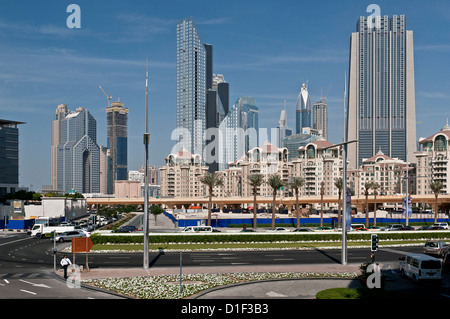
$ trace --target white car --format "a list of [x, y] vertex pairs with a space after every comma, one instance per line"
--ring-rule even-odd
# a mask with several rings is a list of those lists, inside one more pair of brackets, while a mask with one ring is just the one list
[[55, 240], [59, 242], [70, 241], [73, 239], [71, 238], [82, 237], [89, 237], [90, 233], [88, 233], [82, 230], [75, 230], [71, 231], [68, 231], [60, 234], [56, 236]]
[[444, 222], [440, 223], [437, 223], [433, 224], [432, 228], [433, 227], [440, 227], [444, 229], [448, 229], [447, 230], [449, 229], [448, 223]]

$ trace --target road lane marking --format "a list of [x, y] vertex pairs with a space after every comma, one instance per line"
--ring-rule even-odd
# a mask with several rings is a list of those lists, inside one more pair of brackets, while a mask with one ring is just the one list
[[29, 291], [22, 289], [20, 291], [35, 295], [37, 294], [37, 293]]

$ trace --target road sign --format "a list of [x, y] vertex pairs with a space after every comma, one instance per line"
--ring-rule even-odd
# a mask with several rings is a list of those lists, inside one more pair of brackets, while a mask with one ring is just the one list
[[93, 243], [90, 237], [78, 237], [76, 238], [72, 238], [72, 251], [73, 253], [77, 253], [86, 252], [86, 253], [90, 251], [93, 245]]

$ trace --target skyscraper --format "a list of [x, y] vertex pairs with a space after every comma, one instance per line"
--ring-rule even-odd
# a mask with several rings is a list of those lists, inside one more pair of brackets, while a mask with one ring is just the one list
[[307, 127], [311, 127], [311, 104], [308, 89], [306, 84], [302, 84], [300, 92], [297, 99], [296, 112], [296, 134], [301, 134], [303, 128]]
[[414, 161], [414, 152], [416, 148], [415, 93], [414, 78], [413, 32], [406, 29], [406, 20], [404, 15], [394, 15], [391, 19], [386, 16], [379, 17], [374, 24], [365, 17], [360, 17], [357, 26], [357, 32], [351, 34], [349, 77], [348, 104], [348, 140], [358, 139], [358, 143], [351, 143], [348, 147], [349, 165], [355, 169], [362, 164], [362, 160], [370, 158], [380, 150], [389, 157], [398, 158], [404, 161]]
[[60, 143], [60, 123], [66, 116], [69, 112], [68, 108], [66, 104], [59, 104], [55, 112], [54, 119], [52, 122], [52, 133], [51, 156], [51, 167], [52, 171], [51, 172], [51, 176], [52, 190], [57, 191], [58, 184], [57, 181], [57, 155], [58, 147]]
[[328, 116], [326, 99], [322, 97], [320, 101], [313, 104], [313, 129], [320, 130], [324, 139], [328, 141]]
[[213, 74], [212, 79], [212, 87], [208, 88], [206, 110], [206, 129], [217, 129], [213, 139], [206, 135], [206, 147], [203, 156], [209, 167], [209, 172], [214, 172], [218, 170], [219, 165], [216, 156], [219, 147], [218, 142], [219, 138], [218, 133], [218, 129], [220, 124], [228, 113], [229, 107], [229, 83], [226, 82], [223, 75], [219, 74], [217, 75]]
[[0, 198], [9, 193], [13, 193], [17, 191], [19, 186], [19, 133], [18, 124], [25, 124], [21, 122], [0, 119]]
[[207, 71], [212, 74], [212, 58], [210, 58], [212, 53], [212, 47], [204, 44], [201, 39], [194, 22], [192, 18], [187, 18], [177, 22], [177, 100], [176, 127], [177, 141], [182, 143], [182, 145], [192, 153], [202, 154], [205, 144], [205, 140], [203, 136], [206, 126], [206, 108], [207, 86], [211, 80], [207, 77]]
[[72, 190], [82, 193], [98, 193], [100, 190], [100, 150], [96, 140], [96, 121], [90, 112], [84, 108], [77, 108], [75, 112], [68, 113], [60, 123], [60, 132], [59, 143], [57, 151], [57, 190], [64, 192], [68, 192]]
[[112, 102], [110, 106], [106, 108], [107, 118], [107, 146], [110, 150], [110, 154], [112, 161], [112, 185], [114, 185], [114, 181], [119, 180], [128, 180], [127, 151], [127, 142], [128, 138], [127, 131], [128, 108], [124, 108], [122, 102]]
[[234, 104], [224, 119], [220, 124], [219, 129], [219, 152], [218, 156], [219, 166], [219, 170], [222, 171], [228, 168], [228, 163], [236, 161], [246, 154], [250, 149], [258, 145], [258, 115], [259, 111], [256, 105], [256, 100], [252, 97], [240, 97]]

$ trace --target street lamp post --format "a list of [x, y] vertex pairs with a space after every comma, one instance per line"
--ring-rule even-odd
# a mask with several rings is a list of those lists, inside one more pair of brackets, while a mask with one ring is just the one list
[[144, 269], [148, 269], [149, 265], [149, 227], [148, 223], [149, 219], [148, 196], [148, 152], [150, 135], [148, 131], [148, 68], [147, 66], [146, 75], [146, 88], [145, 101], [146, 105], [145, 128], [144, 138], [145, 152], [145, 160], [144, 193], [145, 191], [144, 198], [144, 226], [143, 224], [144, 232], [144, 244], [143, 261], [143, 265]]

